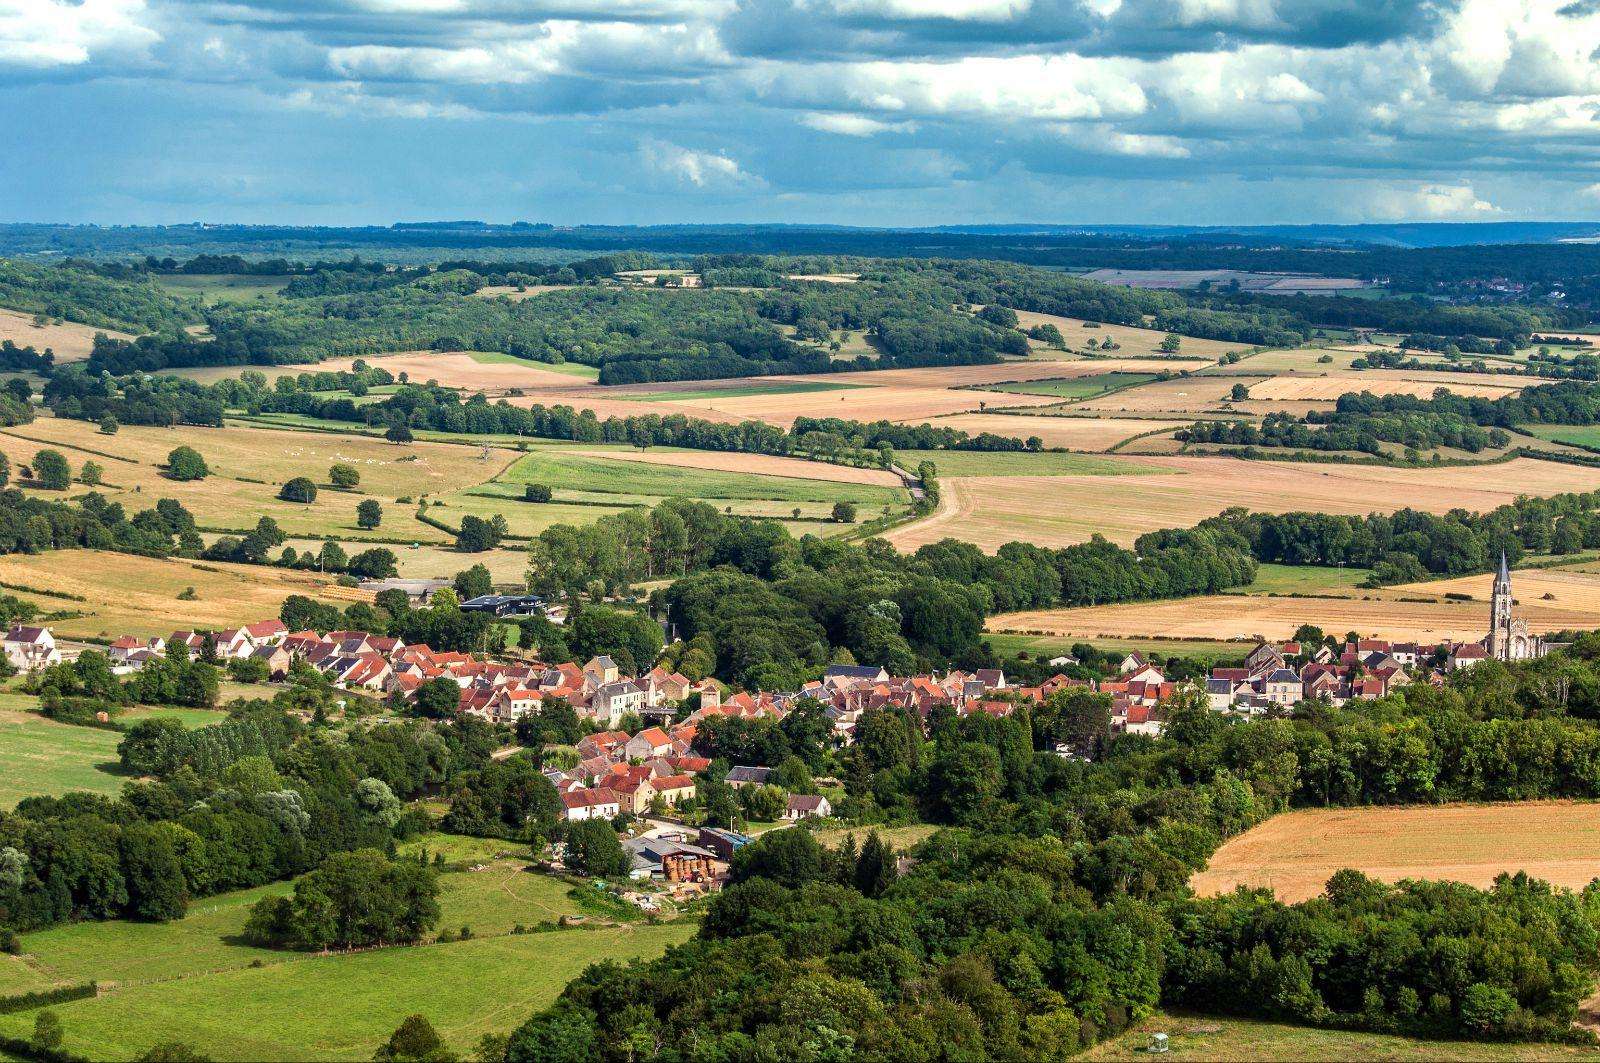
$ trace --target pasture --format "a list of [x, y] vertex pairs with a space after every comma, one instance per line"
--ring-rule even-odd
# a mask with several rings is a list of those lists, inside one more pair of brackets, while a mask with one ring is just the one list
[[157, 274], [153, 279], [158, 286], [175, 295], [196, 296], [206, 301], [236, 302], [276, 295], [289, 283], [291, 277], [276, 275], [239, 274]]
[[36, 326], [33, 314], [0, 309], [0, 341], [10, 340], [20, 347], [34, 347], [42, 352], [47, 348], [53, 351], [58, 364], [86, 359], [92, 351], [93, 338], [96, 333], [103, 333], [114, 339], [132, 339], [130, 334], [73, 322], [50, 323]]
[[[341, 606], [357, 601], [370, 601], [370, 593], [337, 586], [332, 577], [271, 567], [157, 558], [103, 551], [63, 550], [32, 555], [13, 554], [0, 557], [0, 582], [12, 585], [8, 592], [37, 603], [43, 610], [69, 614], [50, 623], [58, 637], [115, 637], [121, 634], [167, 635], [176, 629], [214, 629], [277, 616], [282, 600], [289, 594], [304, 594]], [[178, 595], [192, 586], [195, 600], [180, 600]]]
[[[0, 812], [12, 809], [20, 800], [35, 796], [56, 795], [77, 789], [114, 796], [128, 779], [118, 771], [116, 748], [122, 736], [114, 731], [58, 723], [14, 706], [28, 700], [7, 695], [0, 713]], [[0, 967], [0, 996], [5, 992], [6, 967]]]
[[519, 458], [499, 479], [512, 484], [543, 483], [557, 489], [599, 494], [660, 497], [678, 496], [709, 499], [763, 499], [783, 502], [848, 501], [869, 505], [898, 503], [905, 498], [897, 477], [883, 470], [855, 469], [792, 458], [772, 456], [653, 448], [642, 452], [621, 446], [613, 448], [589, 447], [567, 451], [539, 451]]
[[[129, 1058], [174, 1035], [215, 1059], [366, 1059], [408, 1013], [425, 1013], [456, 1051], [466, 1051], [483, 1033], [508, 1031], [555, 998], [567, 981], [600, 956], [620, 960], [654, 956], [691, 936], [691, 924], [631, 925], [513, 935], [512, 930], [582, 913], [565, 882], [527, 871], [516, 845], [433, 835], [408, 845], [481, 867], [441, 875], [441, 928], [473, 927], [472, 940], [354, 953], [318, 954], [256, 948], [239, 939], [250, 905], [264, 895], [287, 893], [291, 886], [283, 883], [197, 900], [186, 917], [173, 923], [83, 922], [25, 935], [21, 960], [0, 966], [0, 990], [95, 980], [103, 986], [100, 997], [51, 1007], [64, 1020], [69, 1048], [99, 1058]], [[0, 1032], [31, 1031], [32, 1012], [0, 1017]], [[241, 1032], [241, 1008], [251, 1017]]]
[[1282, 901], [1295, 902], [1320, 894], [1329, 876], [1343, 868], [1353, 868], [1375, 878], [1394, 883], [1403, 879], [1444, 879], [1487, 888], [1499, 873], [1523, 871], [1558, 886], [1580, 889], [1594, 879], [1600, 866], [1600, 804], [1565, 801], [1534, 801], [1481, 805], [1455, 805], [1301, 810], [1278, 815], [1225, 843], [1190, 883], [1201, 896], [1228, 892], [1238, 886], [1270, 888]]
[[1439, 513], [1458, 507], [1473, 511], [1489, 511], [1523, 494], [1542, 495], [1594, 489], [1593, 469], [1526, 458], [1487, 465], [1415, 468], [1247, 460], [1221, 456], [1109, 455], [1097, 460], [1138, 473], [1114, 480], [1114, 489], [1101, 477], [1058, 476], [1047, 480], [1026, 476], [941, 474], [941, 507], [926, 519], [896, 529], [888, 538], [905, 548], [953, 535], [989, 549], [1016, 538], [1052, 547], [1084, 541], [1097, 532], [1118, 543], [1129, 544], [1142, 533], [1163, 528], [1190, 526], [1233, 505], [1266, 512], [1309, 511], [1360, 515], [1409, 507]]

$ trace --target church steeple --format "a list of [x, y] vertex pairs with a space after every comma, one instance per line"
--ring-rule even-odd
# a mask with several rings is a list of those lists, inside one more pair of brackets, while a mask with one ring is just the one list
[[1499, 568], [1496, 580], [1496, 586], [1509, 586], [1509, 574], [1507, 557], [1506, 552], [1502, 549]]

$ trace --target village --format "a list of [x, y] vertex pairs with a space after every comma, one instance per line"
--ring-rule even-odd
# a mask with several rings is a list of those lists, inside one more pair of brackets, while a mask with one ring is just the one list
[[[803, 704], [820, 711], [832, 747], [850, 747], [865, 713], [897, 709], [929, 731], [938, 715], [1005, 717], [1072, 688], [1104, 697], [1104, 736], [1163, 734], [1170, 707], [1181, 699], [1241, 717], [1287, 716], [1302, 701], [1376, 700], [1412, 683], [1443, 685], [1449, 674], [1491, 658], [1542, 656], [1553, 645], [1531, 637], [1512, 613], [1508, 573], [1496, 579], [1489, 636], [1478, 642], [1423, 645], [1357, 637], [1315, 643], [1258, 641], [1237, 665], [1217, 665], [1204, 675], [1180, 680], [1138, 651], [1125, 654], [1109, 675], [1094, 676], [1070, 655], [1044, 662], [1059, 670], [1032, 686], [1016, 682], [1001, 667], [899, 677], [876, 665], [838, 664], [795, 691], [728, 691], [712, 678], [696, 680], [658, 666], [641, 675], [626, 675], [611, 656], [597, 654], [583, 665], [450, 652], [358, 630], [292, 631], [278, 618], [215, 631], [178, 630], [165, 637], [120, 636], [104, 648], [113, 675], [129, 675], [174, 652], [283, 684], [308, 667], [330, 686], [396, 710], [414, 709], [426, 685], [449, 692], [443, 713], [513, 727], [559, 701], [570, 708], [582, 734], [565, 755], [544, 759], [542, 773], [559, 796], [562, 820], [624, 824], [631, 882], [654, 884], [648, 891], [624, 888], [619, 895], [647, 911], [659, 911], [663, 895], [681, 903], [722, 887], [736, 851], [753, 840], [751, 835], [705, 822], [696, 799], [714, 763], [695, 742], [706, 721], [717, 718], [778, 723]], [[826, 793], [779, 790], [773, 765], [722, 763], [718, 781], [733, 789], [774, 787], [773, 827], [831, 820], [835, 810]], [[19, 672], [34, 673], [85, 652], [59, 643], [48, 626], [14, 625], [0, 645], [7, 663]], [[1090, 760], [1098, 751], [1098, 738], [1055, 745], [1062, 758]]]

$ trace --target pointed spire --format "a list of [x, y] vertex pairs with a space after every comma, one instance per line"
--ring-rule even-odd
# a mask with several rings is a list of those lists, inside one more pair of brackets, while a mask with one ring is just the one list
[[1498, 580], [1503, 583], [1509, 583], [1509, 573], [1506, 553], [1503, 548], [1501, 554]]

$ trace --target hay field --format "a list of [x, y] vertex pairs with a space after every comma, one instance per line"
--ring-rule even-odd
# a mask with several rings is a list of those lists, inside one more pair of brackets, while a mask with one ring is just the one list
[[943, 495], [939, 509], [929, 517], [890, 532], [889, 540], [906, 549], [952, 535], [990, 549], [1020, 538], [1044, 546], [1070, 545], [1098, 533], [1126, 545], [1143, 533], [1161, 528], [1186, 527], [1235, 505], [1266, 512], [1307, 511], [1354, 514], [1415, 508], [1441, 513], [1458, 507], [1473, 511], [1488, 511], [1525, 494], [1542, 496], [1594, 488], [1595, 472], [1584, 467], [1522, 458], [1490, 465], [1416, 469], [1332, 464], [1256, 461], [1217, 456], [1140, 455], [1136, 460], [1112, 454], [1103, 460], [1143, 466], [1143, 473], [1109, 482], [1099, 477], [956, 477], [941, 480]]
[[72, 322], [34, 326], [32, 314], [8, 310], [0, 310], [0, 341], [9, 340], [22, 347], [32, 346], [41, 351], [47, 348], [53, 350], [57, 364], [83, 360], [91, 354], [94, 334], [103, 333], [114, 339], [130, 340], [134, 337], [128, 333]]
[[[375, 498], [384, 506], [384, 523], [378, 534], [439, 542], [444, 533], [413, 520], [414, 505], [395, 502], [397, 498], [447, 493], [489, 480], [516, 459], [518, 451], [491, 447], [485, 460], [482, 448], [423, 442], [401, 447], [370, 437], [239, 426], [171, 429], [125, 425], [114, 437], [100, 434], [93, 423], [44, 417], [34, 423], [0, 431], [0, 449], [17, 468], [44, 447], [60, 449], [76, 472], [87, 459], [104, 466], [102, 494], [133, 512], [167, 496], [183, 503], [203, 526], [236, 529], [251, 527], [260, 515], [272, 516], [287, 532], [356, 535], [355, 510], [362, 499]], [[176, 482], [164, 477], [161, 468], [172, 448], [189, 444], [205, 458], [213, 473], [202, 481]], [[323, 488], [310, 505], [281, 501], [276, 496], [282, 483], [295, 476], [307, 476]], [[362, 476], [356, 491], [326, 489], [329, 467], [336, 462], [354, 466]]]
[[[1085, 327], [1082, 319], [1018, 310], [1017, 314], [1019, 327], [1026, 329], [1053, 323], [1062, 333], [1070, 349], [1078, 350], [1092, 337], [1099, 343], [1109, 336], [1122, 348], [1115, 352], [1120, 357], [1148, 356], [1157, 353], [1167, 333], [1154, 329], [1103, 323], [1091, 328]], [[1178, 354], [1213, 361], [1228, 352], [1249, 350], [1249, 344], [1219, 341], [1184, 336]]]
[[1255, 400], [1332, 401], [1349, 392], [1369, 392], [1375, 395], [1407, 395], [1419, 398], [1431, 398], [1436, 390], [1442, 388], [1461, 396], [1493, 399], [1520, 391], [1524, 385], [1504, 382], [1508, 379], [1491, 374], [1435, 373], [1392, 374], [1388, 372], [1364, 372], [1310, 377], [1277, 376], [1250, 387], [1250, 397]]
[[[436, 380], [440, 386], [494, 394], [513, 388], [580, 388], [584, 385], [570, 373], [543, 367], [540, 363], [508, 356], [501, 358], [476, 357], [473, 352], [446, 352], [414, 351], [363, 357], [368, 364], [381, 367], [396, 375], [406, 373], [410, 382], [415, 383]], [[349, 371], [356, 358], [322, 361], [313, 366], [293, 367], [296, 371]]]
[[975, 435], [984, 432], [1021, 438], [1038, 436], [1046, 447], [1061, 447], [1073, 450], [1103, 451], [1134, 436], [1148, 432], [1169, 430], [1189, 426], [1190, 421], [1109, 417], [1102, 418], [1069, 416], [986, 414], [962, 414], [938, 419], [932, 422], [937, 427], [955, 428]]
[[[332, 577], [269, 567], [146, 557], [105, 551], [62, 550], [33, 555], [0, 555], [0, 580], [15, 587], [7, 592], [35, 601], [45, 609], [78, 612], [83, 616], [51, 622], [57, 635], [71, 638], [166, 634], [181, 628], [219, 628], [276, 616], [283, 599], [290, 594], [304, 594], [341, 606], [370, 599], [368, 592], [337, 586]], [[197, 600], [181, 601], [177, 596], [190, 586], [196, 590]], [[87, 601], [55, 596], [45, 592], [80, 596]]]
[[1580, 889], [1600, 873], [1600, 804], [1564, 801], [1534, 801], [1499, 804], [1304, 810], [1282, 814], [1225, 843], [1190, 884], [1200, 895], [1216, 895], [1240, 885], [1271, 888], [1281, 901], [1296, 902], [1320, 894], [1329, 876], [1347, 866], [1389, 883], [1409, 878], [1444, 879], [1486, 888], [1502, 872], [1523, 871], [1559, 886]]
[[[1302, 624], [1313, 624], [1327, 630], [1400, 640], [1477, 640], [1486, 632], [1492, 574], [1482, 574], [1368, 590], [1330, 586], [1316, 589], [1339, 597], [1298, 598], [1269, 596], [1259, 593], [1219, 595], [1178, 600], [1011, 613], [990, 618], [991, 628], [1001, 631], [1043, 631], [1059, 637], [1155, 635], [1172, 638], [1287, 638]], [[1517, 613], [1537, 633], [1600, 627], [1600, 572], [1526, 569], [1513, 572], [1512, 583]], [[1473, 601], [1447, 600], [1445, 594], [1470, 594]]]

